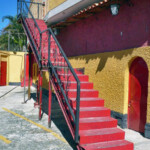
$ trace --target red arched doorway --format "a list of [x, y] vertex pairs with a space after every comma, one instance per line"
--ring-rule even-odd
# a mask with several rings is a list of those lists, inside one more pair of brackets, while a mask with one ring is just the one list
[[132, 62], [132, 63], [130, 67], [129, 74], [129, 96], [128, 113], [128, 128], [129, 128], [136, 131], [144, 133], [145, 126], [146, 122], [147, 106], [148, 85], [148, 70], [147, 65], [143, 59], [139, 57]]

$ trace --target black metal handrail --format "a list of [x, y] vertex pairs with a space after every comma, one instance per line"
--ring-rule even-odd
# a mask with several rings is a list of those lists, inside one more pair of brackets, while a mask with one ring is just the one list
[[[45, 4], [36, 2], [30, 1], [25, 1], [27, 3], [36, 4], [40, 5], [45, 6]], [[20, 2], [25, 2], [23, 1], [25, 0], [20, 1], [22, 0], [17, 0]]]
[[[80, 102], [80, 83], [79, 79], [71, 65], [67, 58], [67, 57], [58, 41], [53, 32], [51, 28], [47, 29], [48, 30], [41, 31], [37, 23], [37, 22], [34, 17], [27, 4], [28, 3], [40, 4], [42, 3], [28, 2], [24, 0], [17, 0], [17, 5], [18, 11], [17, 9], [18, 17], [20, 14], [24, 21], [25, 24], [25, 22], [24, 18], [26, 18], [26, 12], [24, 16], [24, 11], [23, 6], [24, 4], [27, 10], [34, 22], [35, 26], [38, 30], [40, 37], [39, 36], [40, 43], [39, 50], [37, 47], [34, 40], [33, 39], [31, 35], [30, 36], [31, 39], [30, 39], [33, 44], [35, 51], [35, 52], [38, 57], [38, 64], [40, 64], [42, 68], [42, 56], [41, 52], [42, 44], [42, 34], [46, 32], [48, 33], [48, 66], [49, 70], [51, 69], [56, 79], [62, 94], [67, 105], [69, 109], [71, 115], [73, 119], [75, 126], [75, 142], [78, 143], [79, 141], [79, 120]], [[67, 64], [67, 66], [71, 72], [77, 84], [77, 88], [76, 105], [76, 115], [74, 115], [73, 111], [69, 103], [66, 93], [65, 89], [62, 86], [62, 84], [60, 80], [56, 70], [55, 71], [55, 67], [52, 63], [50, 59], [50, 37], [52, 36], [59, 49], [60, 52], [64, 59]], [[28, 34], [30, 34], [28, 27], [27, 29], [27, 24], [26, 27], [27, 32], [29, 32]]]
[[[26, 19], [22, 18], [24, 25], [24, 29], [25, 27], [26, 32], [28, 35], [30, 41], [32, 44], [34, 50], [35, 48], [34, 54], [35, 52], [36, 58], [36, 60], [41, 60], [41, 58], [39, 54], [37, 52], [37, 48], [33, 39], [27, 26], [25, 22], [25, 20]], [[37, 61], [39, 68], [42, 68], [41, 62], [39, 61]]]
[[[25, 1], [26, 5], [27, 3], [32, 4], [37, 4], [38, 6], [37, 12], [38, 16], [38, 20], [39, 18], [39, 6], [42, 5], [40, 6], [45, 6], [45, 3], [41, 3], [30, 1]], [[18, 10], [19, 6], [18, 3], [21, 2], [19, 3], [24, 3], [24, 0], [17, 0], [17, 15], [18, 13], [19, 8]]]
[[[25, 20], [25, 15], [27, 15], [23, 13], [24, 9], [23, 8], [23, 3], [25, 5], [27, 10], [28, 10], [28, 12], [31, 16], [32, 20], [33, 19], [35, 26], [35, 28], [36, 26], [40, 34], [41, 32], [41, 31], [36, 21], [29, 8], [27, 4], [28, 3], [30, 3], [25, 1], [26, 0], [17, 0], [17, 16], [18, 16], [22, 15], [22, 19], [28, 33], [31, 39], [30, 41], [31, 41], [34, 47], [35, 51], [34, 52], [36, 55], [37, 59], [39, 59], [40, 61], [38, 63], [40, 69], [42, 66], [40, 62], [41, 62], [41, 55], [39, 54], [37, 48], [36, 44], [31, 35]], [[41, 49], [38, 50], [41, 52]], [[19, 6], [20, 3], [20, 8]]]

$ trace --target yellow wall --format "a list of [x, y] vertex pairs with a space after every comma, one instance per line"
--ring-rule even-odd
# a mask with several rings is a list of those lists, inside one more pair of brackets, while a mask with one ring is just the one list
[[13, 53], [15, 52], [0, 51], [1, 58], [2, 56], [4, 60], [4, 57], [3, 57], [5, 54], [5, 59], [7, 62], [7, 84], [9, 84], [9, 82], [19, 82], [17, 83], [21, 82], [21, 78], [20, 77], [23, 71], [24, 67], [24, 52], [19, 52]]
[[[148, 65], [148, 69], [150, 70], [150, 47], [144, 47], [140, 48], [137, 48], [126, 50], [115, 52], [101, 53], [97, 54], [80, 56], [68, 58], [70, 62], [74, 68], [85, 68], [85, 74], [90, 76], [89, 77], [89, 81], [94, 83], [94, 89], [98, 90], [99, 92], [99, 97], [104, 98], [105, 100], [105, 106], [109, 108], [114, 111], [118, 112], [122, 114], [128, 114], [128, 95], [129, 73], [129, 68], [132, 61], [137, 57], [142, 57]], [[48, 80], [49, 82], [48, 72], [44, 72], [43, 75], [43, 88], [48, 89]], [[148, 90], [148, 104], [147, 109], [148, 107], [147, 116], [147, 122], [150, 123], [150, 88]], [[150, 73], [149, 75], [149, 84], [148, 82], [149, 88], [150, 86]]]
[[[48, 90], [49, 86], [48, 82], [49, 84], [49, 75], [48, 71], [45, 72], [43, 72], [43, 76], [42, 87]], [[32, 68], [33, 82], [35, 85], [36, 83], [36, 82], [38, 79], [38, 67], [37, 63], [34, 63]]]
[[[68, 0], [46, 0], [45, 2], [45, 6], [44, 7], [40, 5], [39, 8], [39, 19], [43, 19], [48, 12], [53, 9], [60, 5], [66, 1]], [[38, 9], [37, 4], [31, 4], [30, 7], [30, 9], [32, 13], [35, 18], [38, 18], [38, 14], [37, 13]], [[33, 0], [31, 1], [41, 3], [44, 1], [40, 0]], [[28, 17], [31, 18], [30, 14]]]
[[66, 1], [68, 0], [48, 0], [48, 9], [49, 11], [60, 5]]
[[13, 52], [8, 53], [10, 54], [9, 59], [9, 82], [21, 82], [21, 78], [20, 77], [23, 71], [24, 67], [24, 53], [22, 52], [18, 52], [15, 54], [13, 54]]
[[38, 67], [37, 63], [34, 63], [32, 69], [32, 76], [33, 74], [32, 79], [33, 83], [36, 84], [36, 82], [38, 79]]
[[[31, 4], [30, 7], [31, 12], [35, 19], [36, 18], [37, 20], [38, 16], [38, 12], [37, 14], [38, 10], [38, 5], [36, 4]], [[45, 13], [43, 14], [44, 9], [43, 11], [44, 7], [41, 5], [39, 5], [39, 19], [43, 19], [43, 18], [45, 15]], [[42, 0], [32, 0], [33, 2], [42, 3]], [[31, 18], [30, 13], [28, 17]]]
[[[140, 48], [137, 48], [126, 50], [116, 52], [112, 52], [102, 53], [90, 55], [78, 56], [69, 58], [69, 59], [71, 63], [74, 68], [85, 68], [85, 74], [89, 75], [89, 81], [94, 83], [94, 89], [98, 90], [99, 92], [99, 97], [104, 98], [105, 100], [105, 106], [115, 111], [123, 114], [127, 114], [128, 112], [128, 93], [129, 71], [129, 67], [134, 58], [138, 57], [138, 56], [143, 58], [147, 64], [148, 66], [149, 71], [150, 69], [150, 47], [144, 47]], [[10, 82], [20, 82], [20, 76], [23, 71], [24, 65], [24, 53], [22, 52], [18, 52], [15, 54], [12, 52], [0, 51], [0, 55], [3, 56], [5, 52], [5, 58], [2, 59], [5, 59], [8, 63], [7, 67], [8, 65], [7, 83]], [[43, 87], [47, 89], [48, 89], [48, 83], [49, 79], [48, 72], [44, 72], [43, 75]], [[147, 122], [150, 123], [150, 88], [148, 90], [148, 104], [147, 109], [148, 107], [147, 116]], [[149, 73], [149, 78], [148, 87], [150, 87], [150, 74]], [[35, 82], [38, 79], [35, 77], [33, 81]]]
[[[143, 58], [146, 62], [148, 66], [148, 67], [150, 71], [150, 47], [145, 47], [141, 48], [137, 48], [126, 50], [116, 52], [112, 52], [102, 53], [91, 55], [86, 55], [82, 56], [72, 57], [69, 59], [71, 63], [74, 68], [85, 68], [85, 74], [89, 75], [89, 81], [94, 83], [94, 89], [98, 90], [99, 92], [99, 97], [104, 98], [105, 100], [105, 106], [115, 111], [123, 114], [127, 114], [128, 112], [128, 91], [129, 71], [129, 67], [134, 58], [139, 56]], [[147, 109], [148, 107], [147, 118], [147, 122], [150, 123], [150, 87], [148, 90], [148, 104]], [[149, 75], [149, 88], [150, 86], [150, 73]]]
[[47, 72], [43, 72], [43, 88], [48, 89], [49, 76], [49, 73]]
[[[21, 75], [23, 78], [24, 74], [24, 52], [16, 52], [16, 53], [5, 51], [0, 51], [0, 60], [2, 61], [6, 61], [7, 63], [7, 84], [9, 84], [9, 82], [18, 83], [22, 82], [21, 81]], [[38, 79], [37, 74], [38, 76], [38, 66], [35, 62], [33, 65], [32, 71], [33, 75], [33, 83], [35, 84]], [[48, 86], [49, 76], [48, 72], [43, 72], [43, 88], [48, 89]]]

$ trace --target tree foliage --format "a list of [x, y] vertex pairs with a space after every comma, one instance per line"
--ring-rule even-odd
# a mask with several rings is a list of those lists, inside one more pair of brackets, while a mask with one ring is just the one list
[[21, 51], [23, 50], [23, 46], [26, 45], [26, 34], [25, 36], [24, 31], [22, 25], [18, 23], [17, 18], [17, 16], [5, 16], [2, 18], [2, 22], [3, 21], [7, 19], [9, 20], [9, 25], [7, 26], [1, 31], [0, 36], [0, 49], [5, 50], [9, 49], [8, 48], [8, 41], [10, 41], [10, 50], [15, 51]]

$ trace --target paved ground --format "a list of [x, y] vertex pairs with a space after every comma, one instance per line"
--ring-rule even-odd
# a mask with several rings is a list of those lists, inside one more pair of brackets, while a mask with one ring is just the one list
[[[44, 106], [44, 113], [41, 121], [38, 120], [38, 108], [34, 108], [35, 90], [36, 89], [32, 88], [32, 99], [25, 104], [22, 104], [23, 100], [23, 88], [19, 87], [11, 86], [5, 87], [0, 87], [0, 150], [36, 150], [34, 149], [43, 150], [70, 150], [75, 149], [75, 145], [69, 132], [69, 130], [66, 124], [63, 116], [56, 100], [53, 101], [52, 114], [52, 127], [50, 130], [47, 126], [47, 99], [49, 99], [45, 96], [43, 96]], [[150, 150], [150, 139], [146, 139], [140, 134], [131, 130], [125, 129], [126, 135], [126, 139], [132, 142], [134, 142], [135, 146], [135, 150]]]
[[[53, 117], [52, 127], [50, 131], [46, 131], [50, 128], [47, 127], [47, 118], [48, 118], [46, 114], [43, 114], [42, 120], [40, 122], [38, 119], [38, 108], [34, 108], [34, 101], [33, 99], [27, 102], [27, 104], [22, 104], [24, 96], [23, 95], [23, 88], [17, 87], [17, 88], [13, 86], [12, 87], [8, 86], [9, 87], [0, 87], [1, 98], [0, 99], [0, 150], [33, 150], [37, 149], [40, 150], [70, 150], [75, 149], [75, 147], [73, 141], [66, 124], [60, 109], [59, 108], [58, 104], [55, 100], [53, 103], [53, 109], [52, 113]], [[17, 114], [11, 114], [10, 112], [6, 112], [10, 110], [16, 113], [29, 119], [35, 122], [28, 122], [28, 120], [25, 120], [17, 116], [14, 116]], [[38, 126], [32, 123], [37, 123], [41, 125], [43, 125], [44, 130], [38, 127]], [[44, 96], [43, 95], [44, 102], [46, 106], [47, 98], [48, 97]], [[32, 92], [32, 97], [35, 98], [35, 94], [33, 89], [32, 88], [33, 94]], [[45, 112], [47, 112], [47, 108], [44, 108]], [[10, 139], [8, 140], [10, 141], [5, 140], [4, 138]], [[4, 97], [1, 96], [7, 93]], [[8, 91], [12, 91], [9, 94], [8, 93]], [[8, 108], [6, 110], [2, 109], [4, 108]], [[65, 142], [65, 138], [66, 140], [68, 142]], [[11, 144], [6, 144], [6, 143], [10, 143]]]
[[124, 130], [126, 135], [126, 139], [134, 143], [135, 150], [150, 150], [150, 139], [144, 138], [143, 135], [142, 135], [139, 133], [132, 130], [126, 129]]

